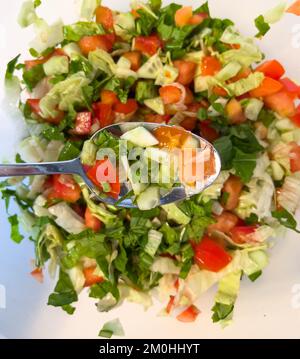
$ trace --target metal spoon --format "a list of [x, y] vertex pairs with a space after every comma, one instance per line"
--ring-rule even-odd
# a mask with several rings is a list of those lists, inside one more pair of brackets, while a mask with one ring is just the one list
[[[28, 176], [35, 175], [71, 174], [80, 176], [94, 196], [100, 201], [112, 205], [116, 204], [121, 207], [130, 208], [136, 207], [131, 198], [126, 198], [126, 194], [128, 194], [128, 187], [124, 184], [121, 185], [121, 192], [118, 200], [111, 198], [100, 192], [98, 188], [89, 180], [81, 163], [80, 157], [71, 160], [58, 162], [33, 163], [11, 164], [6, 164], [0, 165], [0, 177]], [[127, 131], [136, 127], [141, 126], [152, 132], [155, 129], [159, 127], [173, 127], [171, 126], [154, 123], [132, 122], [111, 125], [96, 132], [90, 139], [92, 140], [98, 136], [104, 130], [119, 138], [124, 132], [124, 127]], [[215, 174], [209, 177], [201, 191], [210, 186], [218, 177], [221, 169], [221, 163], [219, 155], [214, 147], [206, 140], [192, 133], [190, 134], [198, 140], [202, 148], [211, 147], [215, 160]], [[163, 205], [182, 200], [188, 197], [184, 186], [176, 187], [160, 199], [160, 205]]]

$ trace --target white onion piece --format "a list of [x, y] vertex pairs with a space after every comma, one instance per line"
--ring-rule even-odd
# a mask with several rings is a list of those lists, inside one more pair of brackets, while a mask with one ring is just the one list
[[223, 213], [224, 209], [221, 204], [217, 201], [214, 201], [212, 207], [212, 211], [214, 214], [219, 216], [220, 215]]

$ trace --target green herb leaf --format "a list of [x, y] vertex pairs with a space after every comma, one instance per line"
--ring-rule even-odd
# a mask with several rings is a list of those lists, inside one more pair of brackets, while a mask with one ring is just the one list
[[255, 154], [247, 154], [237, 149], [235, 157], [233, 161], [233, 168], [235, 169], [236, 173], [241, 179], [244, 183], [248, 183], [251, 179], [253, 174], [256, 167], [256, 161], [257, 159]]
[[280, 223], [282, 225], [289, 229], [291, 229], [298, 233], [300, 233], [299, 229], [298, 231], [297, 228], [297, 222], [291, 213], [289, 213], [286, 209], [283, 209], [275, 211], [272, 212], [272, 216], [277, 219]]
[[255, 35], [258, 38], [260, 38], [264, 36], [270, 29], [270, 25], [267, 23], [266, 23], [263, 15], [259, 15], [255, 20], [255, 25], [259, 32]]
[[98, 35], [105, 34], [105, 32], [101, 24], [94, 22], [78, 22], [71, 25], [64, 26], [63, 28], [64, 38], [66, 41], [73, 42], [77, 42], [84, 36]]
[[9, 222], [11, 226], [11, 239], [16, 243], [20, 243], [24, 238], [20, 233], [19, 226], [19, 222], [17, 214], [12, 216], [8, 217]]
[[8, 81], [13, 79], [14, 72], [16, 68], [20, 54], [19, 54], [7, 64], [7, 67], [5, 75], [5, 80]]
[[248, 276], [249, 279], [253, 282], [254, 282], [262, 275], [262, 271], [260, 271], [262, 270], [258, 271]]
[[53, 293], [49, 296], [48, 302], [48, 306], [49, 305], [57, 307], [62, 307], [69, 312], [71, 312], [70, 307], [66, 307], [66, 305], [68, 305], [78, 300], [78, 297], [70, 278], [68, 274], [62, 270], [60, 270], [59, 279]]
[[225, 319], [233, 312], [234, 306], [233, 304], [229, 305], [224, 304], [220, 303], [216, 303], [212, 309], [213, 313], [212, 319], [214, 323]]
[[23, 79], [25, 83], [29, 90], [30, 91], [32, 91], [35, 87], [46, 75], [42, 64], [38, 64], [30, 69], [31, 70], [24, 70], [23, 75]]

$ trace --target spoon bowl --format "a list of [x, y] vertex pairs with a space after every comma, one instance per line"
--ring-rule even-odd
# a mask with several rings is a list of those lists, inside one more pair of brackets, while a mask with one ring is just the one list
[[[0, 177], [26, 176], [33, 175], [73, 174], [81, 177], [92, 194], [93, 198], [101, 202], [108, 204], [126, 208], [134, 208], [138, 207], [133, 203], [133, 198], [127, 197], [129, 190], [125, 183], [121, 183], [121, 191], [118, 199], [112, 198], [100, 192], [99, 188], [89, 179], [79, 157], [72, 160], [47, 163], [29, 163], [0, 165]], [[159, 205], [164, 205], [179, 201], [201, 192], [212, 184], [218, 178], [221, 168], [221, 162], [220, 157], [216, 149], [206, 140], [194, 134], [189, 132], [199, 143], [202, 150], [209, 148], [214, 157], [215, 165], [215, 173], [206, 179], [204, 185], [200, 188], [198, 192], [194, 192], [189, 195], [184, 186], [175, 187], [166, 194], [161, 196]], [[132, 122], [121, 123], [108, 126], [99, 130], [91, 137], [91, 141], [97, 138], [102, 131], [106, 131], [119, 139], [124, 133], [137, 127], [143, 127], [151, 132], [160, 127], [165, 127], [170, 128], [175, 126], [154, 123]]]

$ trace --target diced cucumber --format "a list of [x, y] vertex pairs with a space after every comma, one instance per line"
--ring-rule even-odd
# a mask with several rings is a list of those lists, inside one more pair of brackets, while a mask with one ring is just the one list
[[146, 106], [154, 111], [158, 114], [160, 115], [164, 115], [165, 113], [164, 103], [160, 97], [155, 97], [157, 98], [147, 99], [144, 102], [144, 103]]
[[165, 163], [170, 164], [170, 153], [167, 152], [158, 148], [153, 147], [149, 147], [145, 149], [144, 154], [145, 157], [159, 163]]
[[260, 100], [255, 98], [251, 98], [253, 99], [250, 99], [245, 108], [245, 112], [246, 118], [252, 121], [256, 121], [260, 112], [262, 109], [264, 105], [263, 101]]
[[284, 170], [279, 163], [275, 161], [271, 161], [272, 176], [275, 181], [279, 181], [282, 180], [285, 174], [285, 172]]
[[126, 140], [138, 146], [144, 147], [148, 147], [157, 145], [159, 143], [157, 139], [146, 129], [140, 126], [136, 128], [125, 133], [121, 136], [121, 139]]
[[169, 65], [165, 65], [163, 68], [163, 71], [159, 73], [157, 79], [156, 77], [155, 85], [159, 85], [161, 86], [170, 84], [174, 82], [177, 78], [179, 73], [178, 69], [174, 67]]
[[156, 79], [159, 74], [163, 71], [163, 65], [161, 60], [159, 56], [159, 54], [156, 54], [153, 56], [145, 63], [143, 65], [138, 71], [137, 73], [140, 78], [152, 79]]
[[82, 53], [79, 47], [76, 43], [72, 42], [64, 46], [63, 49], [64, 53], [70, 58], [71, 58], [76, 55], [82, 55]]
[[152, 209], [156, 207], [160, 204], [160, 191], [159, 187], [155, 186], [150, 186], [143, 192], [137, 197], [137, 205], [140, 210], [148, 210]]
[[189, 217], [177, 207], [175, 203], [170, 203], [172, 204], [163, 205], [162, 208], [166, 211], [168, 220], [171, 220], [181, 225], [186, 225], [190, 222], [191, 218]]

